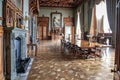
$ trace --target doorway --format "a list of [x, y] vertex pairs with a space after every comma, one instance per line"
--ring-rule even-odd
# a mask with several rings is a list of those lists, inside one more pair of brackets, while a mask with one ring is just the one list
[[39, 39], [42, 40], [47, 40], [48, 38], [48, 31], [49, 21], [49, 17], [38, 17], [38, 31]]

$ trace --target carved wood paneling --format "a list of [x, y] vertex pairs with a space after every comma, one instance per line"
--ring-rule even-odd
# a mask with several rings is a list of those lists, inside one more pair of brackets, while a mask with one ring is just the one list
[[[16, 6], [11, 0], [6, 0], [8, 1], [4, 2], [4, 6], [3, 17], [4, 20], [3, 21], [5, 27], [17, 27], [21, 28], [21, 27], [23, 23], [23, 11]], [[23, 4], [20, 5], [23, 6]]]
[[7, 80], [11, 80], [11, 56], [10, 58], [11, 54], [11, 40], [10, 42], [11, 35], [10, 37], [11, 33], [11, 32], [13, 28], [14, 27], [7, 28], [6, 26], [4, 29], [4, 35], [6, 39], [5, 40], [4, 38], [5, 42], [4, 46], [6, 51], [5, 53], [6, 55], [5, 62], [4, 60], [6, 67], [5, 65], [6, 72], [6, 76], [7, 74], [6, 79]]
[[64, 20], [64, 25], [67, 26], [73, 26], [74, 24], [74, 19], [71, 17], [65, 17]]
[[37, 14], [38, 16], [40, 6], [39, 5], [39, 1], [41, 0], [30, 0], [29, 3], [29, 10], [31, 14]]
[[[17, 11], [19, 15], [23, 16], [23, 11], [18, 8], [12, 1], [8, 0], [7, 0], [6, 5], [10, 7], [12, 9], [16, 10]], [[21, 4], [21, 5], [23, 8], [23, 4]], [[23, 1], [21, 2], [23, 3]]]
[[4, 79], [3, 72], [3, 29], [4, 28], [0, 27], [0, 80], [3, 80]]
[[85, 0], [41, 0], [39, 1], [40, 7], [59, 7], [72, 8], [77, 6], [83, 2], [83, 1], [87, 1]]

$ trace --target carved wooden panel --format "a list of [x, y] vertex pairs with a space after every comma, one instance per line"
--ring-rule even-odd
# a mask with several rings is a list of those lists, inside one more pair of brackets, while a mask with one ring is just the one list
[[38, 17], [38, 25], [43, 26], [48, 26], [49, 24], [49, 17]]
[[38, 31], [40, 31], [39, 34], [39, 38], [44, 40], [47, 39], [48, 35], [48, 30], [49, 22], [49, 18], [47, 17], [38, 17], [37, 21], [38, 20], [37, 24], [38, 22]]
[[37, 14], [38, 16], [40, 6], [39, 5], [39, 1], [41, 0], [29, 0], [29, 5], [30, 13], [33, 14]]
[[74, 24], [74, 19], [71, 17], [65, 17], [64, 20], [64, 25], [67, 26], [73, 26]]
[[4, 76], [3, 75], [3, 30], [1, 26], [0, 29], [0, 80], [3, 80]]
[[11, 74], [11, 68], [10, 63], [11, 65], [11, 60], [10, 55], [11, 57], [10, 51], [11, 53], [10, 49], [11, 51], [10, 47], [11, 49], [10, 44], [10, 35], [11, 29], [6, 30], [8, 29], [6, 28], [4, 28], [4, 36], [6, 37], [5, 42], [6, 42], [5, 45], [6, 49], [5, 47], [6, 51], [6, 56], [5, 60], [6, 64], [4, 65], [6, 65], [5, 70], [6, 68], [6, 76], [7, 74], [6, 79], [9, 80], [10, 80]]
[[8, 1], [13, 4], [15, 5], [13, 6], [15, 6], [21, 10], [23, 9], [23, 0], [7, 0], [8, 3]]
[[[3, 15], [4, 21], [3, 19], [4, 25], [4, 26], [9, 27], [16, 27], [21, 28], [23, 25], [23, 14], [22, 10], [17, 7], [13, 2], [12, 0], [7, 0], [5, 3], [4, 7], [6, 8], [4, 9], [3, 13], [4, 11]], [[23, 6], [23, 4], [20, 5]]]
[[13, 27], [15, 18], [14, 15], [15, 15], [13, 9], [12, 9], [8, 6], [7, 5], [6, 14], [7, 14], [6, 17], [6, 23], [7, 27]]

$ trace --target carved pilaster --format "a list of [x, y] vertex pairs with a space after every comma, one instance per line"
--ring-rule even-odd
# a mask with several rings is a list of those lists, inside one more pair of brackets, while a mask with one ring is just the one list
[[3, 29], [4, 28], [0, 27], [0, 80], [4, 80], [3, 69]]

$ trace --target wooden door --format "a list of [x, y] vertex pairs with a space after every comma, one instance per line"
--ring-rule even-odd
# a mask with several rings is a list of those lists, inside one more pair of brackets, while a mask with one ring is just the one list
[[72, 26], [65, 26], [65, 32], [64, 30], [65, 34], [64, 32], [65, 36], [65, 40], [70, 41], [71, 42], [72, 30]]
[[43, 36], [42, 26], [38, 26], [41, 27], [39, 29], [41, 30], [39, 30], [40, 32], [39, 37], [41, 41], [43, 37], [42, 34]]
[[49, 18], [47, 17], [38, 17], [38, 27], [41, 27], [38, 29], [41, 29], [37, 31], [41, 31], [39, 33], [39, 35], [40, 40], [47, 40], [48, 38], [48, 34], [49, 22]]
[[47, 27], [45, 26], [41, 27], [43, 28], [43, 34], [42, 32], [43, 36], [43, 40], [46, 40], [47, 38]]
[[66, 40], [68, 40], [73, 43], [74, 43], [74, 26], [73, 28], [74, 22], [72, 21], [74, 21], [73, 17], [65, 17], [64, 19], [65, 29], [64, 27], [64, 32], [65, 36], [64, 34]]

